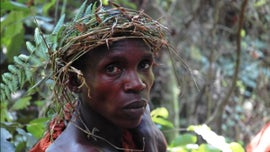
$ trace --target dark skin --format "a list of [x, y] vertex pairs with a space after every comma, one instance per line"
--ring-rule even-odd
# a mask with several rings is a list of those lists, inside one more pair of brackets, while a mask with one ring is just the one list
[[[105, 47], [91, 51], [84, 56], [79, 65], [84, 64], [81, 70], [85, 79], [86, 84], [79, 88], [80, 84], [76, 77], [71, 75], [69, 85], [70, 89], [79, 94], [80, 102], [74, 115], [71, 122], [64, 131], [47, 150], [49, 152], [60, 151], [71, 152], [75, 151], [86, 152], [92, 152], [105, 151], [113, 152], [122, 151], [113, 146], [123, 147], [121, 139], [124, 130], [129, 130], [133, 135], [133, 139], [137, 146], [137, 149], [142, 149], [144, 144], [144, 152], [162, 152], [166, 151], [166, 142], [162, 134], [152, 121], [150, 115], [150, 111], [148, 105], [150, 98], [150, 91], [154, 81], [154, 76], [152, 70], [154, 62], [153, 54], [142, 40], [134, 39], [126, 39], [114, 43], [109, 50]], [[109, 142], [90, 136], [81, 130], [88, 130], [93, 133], [94, 128], [99, 129], [94, 134], [107, 140]], [[145, 137], [145, 144], [142, 142]]]

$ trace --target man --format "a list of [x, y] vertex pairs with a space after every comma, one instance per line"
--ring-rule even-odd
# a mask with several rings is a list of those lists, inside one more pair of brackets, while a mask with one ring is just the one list
[[80, 9], [79, 14], [75, 17], [74, 22], [66, 24], [61, 31], [55, 35], [59, 35], [58, 40], [59, 46], [56, 51], [52, 55], [52, 61], [54, 69], [54, 79], [56, 83], [55, 94], [58, 102], [62, 104], [61, 113], [50, 124], [50, 131], [45, 136], [31, 151], [46, 151], [50, 152], [59, 151], [71, 152], [76, 151], [89, 151], [93, 152], [98, 151], [122, 151], [129, 152], [133, 151], [158, 152], [162, 152], [166, 151], [166, 141], [163, 135], [151, 120], [149, 106], [149, 94], [154, 81], [154, 76], [152, 70], [154, 63], [154, 57], [161, 47], [169, 45], [164, 37], [164, 27], [142, 12], [125, 9], [116, 5], [111, 9], [104, 9], [101, 5], [96, 8], [90, 5], [85, 9], [86, 3], [84, 3]]

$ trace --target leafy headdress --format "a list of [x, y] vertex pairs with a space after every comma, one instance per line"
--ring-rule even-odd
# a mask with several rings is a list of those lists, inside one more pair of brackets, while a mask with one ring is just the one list
[[[1, 100], [6, 100], [10, 98], [10, 94], [18, 90], [18, 86], [22, 87], [27, 82], [36, 82], [32, 79], [35, 73], [35, 76], [40, 75], [41, 80], [36, 83], [34, 83], [27, 93], [32, 94], [37, 91], [39, 85], [45, 82], [48, 88], [53, 91], [51, 98], [53, 102], [57, 101], [59, 108], [59, 112], [63, 111], [63, 104], [76, 101], [76, 96], [67, 88], [68, 76], [68, 72], [74, 72], [83, 81], [83, 74], [77, 69], [72, 67], [72, 63], [86, 53], [102, 45], [107, 45], [108, 47], [112, 43], [122, 39], [133, 38], [138, 38], [144, 40], [154, 53], [158, 51], [163, 47], [169, 47], [166, 39], [165, 38], [165, 27], [151, 18], [142, 11], [137, 11], [124, 8], [114, 4], [112, 8], [104, 8], [101, 3], [97, 7], [95, 3], [88, 6], [85, 1], [81, 6], [73, 21], [65, 24], [63, 24], [64, 20], [64, 15], [60, 18], [53, 32], [48, 35], [43, 35], [37, 27], [34, 37], [35, 39], [35, 46], [29, 42], [26, 43], [30, 55], [19, 55], [18, 57], [14, 57], [15, 64], [8, 67], [10, 71], [2, 75], [3, 83], [1, 83]], [[45, 94], [43, 98], [49, 98]]]

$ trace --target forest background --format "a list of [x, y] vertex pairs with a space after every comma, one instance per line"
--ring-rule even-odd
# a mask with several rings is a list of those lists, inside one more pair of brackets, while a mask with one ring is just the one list
[[[270, 27], [270, 0], [264, 0], [144, 0], [116, 0], [120, 4], [135, 9], [141, 9], [168, 27], [168, 37], [177, 50], [176, 54], [161, 53], [158, 60], [159, 66], [155, 71], [156, 75], [156, 81], [152, 93], [152, 118], [165, 134], [171, 151], [185, 151], [196, 150], [215, 151], [221, 148], [214, 144], [214, 148], [209, 138], [220, 139], [221, 136], [225, 143], [238, 143], [243, 148], [265, 123], [270, 121]], [[60, 0], [19, 0], [15, 1], [1, 0], [1, 45], [0, 72], [2, 76], [1, 83], [1, 151], [27, 151], [43, 134], [46, 129], [48, 121], [53, 117], [56, 112], [50, 109], [51, 102], [49, 97], [51, 93], [49, 89], [51, 81], [46, 79], [45, 85], [33, 88], [30, 93], [28, 89], [43, 81], [42, 77], [46, 74], [44, 54], [31, 54], [31, 49], [37, 49], [42, 34], [36, 30], [37, 25], [44, 35], [51, 33], [61, 15], [66, 14], [66, 21], [70, 21], [84, 1]], [[23, 62], [25, 58], [29, 54], [36, 57], [31, 68], [26, 70]], [[205, 124], [213, 130], [206, 135], [198, 132], [198, 128], [205, 128], [200, 124]], [[22, 74], [13, 69], [23, 69], [28, 76], [22, 78]], [[20, 82], [23, 82], [23, 87], [18, 87]], [[4, 95], [11, 94], [10, 98]], [[215, 136], [210, 136], [212, 132]], [[104, 4], [108, 2], [103, 0]]]

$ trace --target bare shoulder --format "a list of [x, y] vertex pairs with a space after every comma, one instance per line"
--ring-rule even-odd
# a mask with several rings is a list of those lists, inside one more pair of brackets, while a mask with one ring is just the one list
[[73, 145], [61, 145], [53, 144], [45, 151], [48, 152], [72, 152], [76, 151], [81, 152], [103, 152], [103, 151], [96, 147], [90, 146], [81, 145], [77, 144]]
[[85, 144], [78, 142], [72, 140], [74, 139], [66, 138], [62, 138], [60, 135], [50, 146], [46, 151], [47, 152], [104, 152], [97, 147], [89, 144]]
[[78, 140], [78, 134], [76, 133], [77, 131], [72, 127], [68, 126], [54, 142], [47, 148], [46, 152], [104, 152], [97, 147], [88, 142], [86, 142], [80, 138], [80, 140]]

